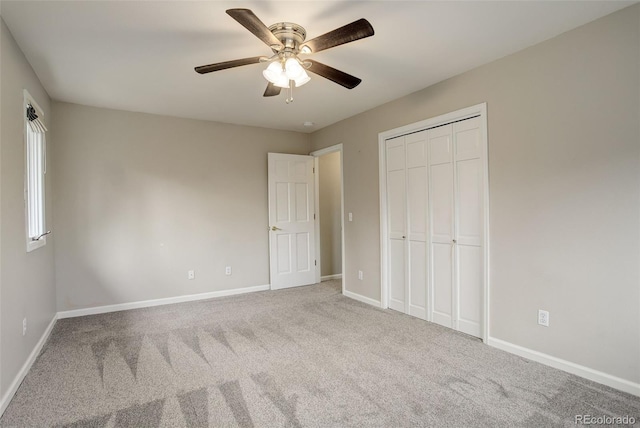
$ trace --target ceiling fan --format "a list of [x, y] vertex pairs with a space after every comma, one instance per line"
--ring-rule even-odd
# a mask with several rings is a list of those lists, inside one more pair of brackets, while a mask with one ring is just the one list
[[287, 22], [276, 23], [268, 27], [249, 9], [234, 8], [225, 12], [270, 47], [273, 52], [272, 57], [258, 56], [228, 61], [195, 67], [195, 71], [201, 74], [247, 65], [259, 63], [269, 63], [267, 69], [263, 71], [263, 76], [267, 79], [268, 84], [263, 96], [267, 97], [279, 95], [283, 87], [291, 90], [287, 103], [293, 102], [292, 91], [293, 86], [299, 87], [307, 83], [310, 79], [306, 70], [330, 80], [348, 89], [352, 89], [361, 83], [361, 79], [316, 61], [307, 59], [299, 59], [300, 54], [305, 55], [314, 53], [374, 35], [373, 26], [365, 19], [360, 19], [310, 40], [305, 42], [306, 30], [298, 24]]

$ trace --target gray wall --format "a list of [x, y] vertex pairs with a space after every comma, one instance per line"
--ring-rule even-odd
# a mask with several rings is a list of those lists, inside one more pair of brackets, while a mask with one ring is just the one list
[[[24, 199], [25, 149], [23, 130], [24, 126], [23, 89], [27, 89], [45, 113], [44, 122], [51, 129], [51, 110], [50, 99], [4, 23], [0, 19], [1, 43], [0, 79], [1, 90], [0, 163], [0, 222], [0, 263], [2, 267], [0, 277], [0, 398], [4, 395], [56, 313], [55, 300], [53, 249], [55, 237], [49, 237], [46, 245], [27, 254]], [[53, 222], [51, 205], [53, 176], [49, 170], [46, 177], [46, 222], [50, 228]], [[22, 337], [22, 321], [26, 317], [28, 321], [27, 335]], [[47, 133], [47, 146], [55, 149], [55, 141]]]
[[[342, 142], [345, 167], [345, 212], [354, 212], [354, 222], [345, 222], [348, 290], [375, 299], [380, 299], [378, 157], [376, 135], [380, 132], [482, 102], [488, 102], [491, 227], [491, 336], [640, 383], [640, 6], [636, 5], [553, 39], [308, 135], [56, 103], [52, 103], [3, 23], [1, 27], [0, 234], [0, 394], [4, 394], [55, 313], [56, 278], [58, 311], [265, 284], [269, 283], [268, 260], [266, 152], [305, 153]], [[22, 92], [25, 87], [46, 111], [50, 165], [47, 180], [47, 222], [55, 215], [54, 234], [46, 246], [31, 253], [25, 252], [23, 191], [24, 159]], [[538, 307], [551, 311], [551, 328], [542, 328], [534, 323]], [[24, 316], [29, 318], [29, 331], [23, 339], [20, 325]], [[195, 281], [185, 279], [188, 268], [197, 271]], [[51, 210], [52, 180], [55, 176], [55, 206]], [[224, 276], [225, 265], [233, 265], [234, 275]], [[364, 270], [365, 281], [356, 280], [356, 270]], [[56, 255], [54, 276], [53, 243]]]
[[[344, 143], [345, 212], [353, 212], [353, 222], [345, 222], [346, 244], [345, 274], [348, 290], [376, 300], [380, 299], [380, 266], [378, 163], [378, 133], [483, 102], [488, 104], [490, 207], [490, 336], [636, 382], [640, 382], [640, 176], [640, 8], [637, 4], [545, 42], [313, 133], [312, 150]], [[536, 318], [539, 307], [550, 311], [550, 328], [537, 326]], [[366, 281], [357, 281], [357, 270], [363, 270]]]
[[[54, 209], [56, 233], [56, 278], [58, 311], [269, 284], [268, 237], [267, 152], [309, 153], [310, 137], [305, 134], [112, 110], [55, 102], [53, 120], [56, 126], [54, 134], [57, 143], [53, 156], [53, 168], [57, 179]], [[225, 276], [224, 271], [228, 265], [233, 267], [233, 276]], [[187, 272], [195, 269], [195, 280], [187, 280]]]
[[340, 160], [340, 152], [334, 152], [319, 157], [319, 186], [321, 257], [321, 276], [333, 275], [342, 273], [341, 236], [341, 193]]

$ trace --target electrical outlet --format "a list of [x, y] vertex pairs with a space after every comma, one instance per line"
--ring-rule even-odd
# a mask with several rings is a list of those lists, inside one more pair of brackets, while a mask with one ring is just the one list
[[226, 266], [225, 269], [225, 275], [232, 275], [232, 267], [230, 266]]
[[23, 319], [22, 328], [22, 335], [25, 336], [27, 331], [27, 318], [25, 318]]
[[188, 279], [190, 280], [194, 280], [195, 278], [195, 271], [193, 270], [189, 270], [188, 273]]
[[538, 324], [544, 326], [549, 327], [549, 312], [544, 310], [538, 310]]
[[358, 273], [358, 278], [359, 280], [363, 280], [363, 271], [359, 270]]

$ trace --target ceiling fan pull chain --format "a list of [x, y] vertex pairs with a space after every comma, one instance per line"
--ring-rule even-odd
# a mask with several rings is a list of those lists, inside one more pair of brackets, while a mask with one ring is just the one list
[[293, 82], [290, 81], [289, 86], [289, 98], [286, 99], [286, 103], [289, 104], [293, 102], [294, 101], [293, 96]]

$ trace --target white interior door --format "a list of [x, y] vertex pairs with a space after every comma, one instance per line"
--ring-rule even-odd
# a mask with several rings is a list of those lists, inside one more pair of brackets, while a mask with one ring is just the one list
[[271, 289], [278, 289], [306, 285], [314, 283], [316, 274], [314, 208], [314, 185], [313, 156], [268, 153], [269, 214], [270, 270]]

